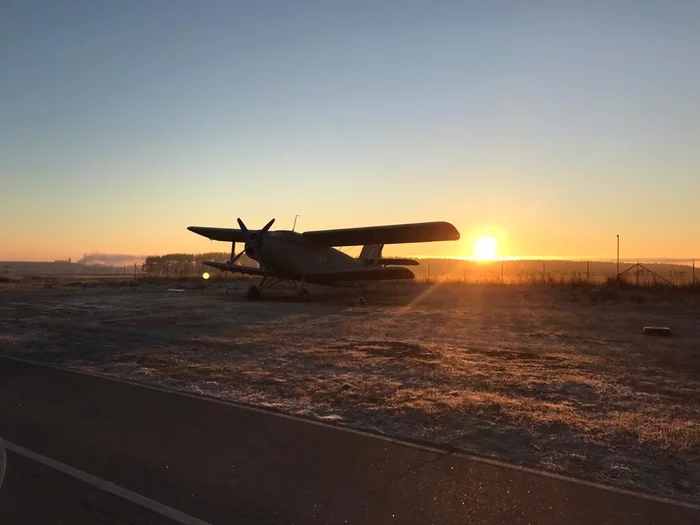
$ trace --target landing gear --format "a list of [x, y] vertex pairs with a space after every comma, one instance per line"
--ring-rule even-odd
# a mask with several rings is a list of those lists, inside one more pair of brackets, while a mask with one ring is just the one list
[[367, 302], [367, 296], [366, 298], [367, 290], [363, 288], [360, 294], [358, 301], [361, 306], [365, 306]]
[[260, 282], [257, 286], [254, 285], [250, 287], [246, 293], [246, 297], [253, 300], [259, 298], [261, 293], [265, 290], [274, 286], [283, 280], [276, 277], [269, 277], [268, 275], [264, 275]]
[[292, 285], [297, 292], [298, 297], [302, 301], [307, 301], [310, 296], [309, 292], [304, 286], [306, 278], [306, 274], [304, 273], [301, 280], [299, 285], [294, 281], [292, 281]]
[[304, 287], [306, 275], [302, 273], [302, 277], [301, 281], [289, 280], [289, 283], [296, 293], [297, 297], [302, 301], [307, 301], [310, 296], [308, 289]]
[[[288, 280], [282, 277], [271, 277], [265, 274], [258, 285], [250, 286], [246, 293], [246, 297], [250, 300], [258, 299], [263, 291], [274, 286], [283, 281]], [[305, 275], [302, 278], [300, 285], [294, 280], [289, 280], [288, 281], [294, 289], [298, 297], [302, 301], [306, 301], [309, 299], [310, 295], [309, 291], [304, 287]]]
[[362, 288], [358, 297], [352, 299], [352, 304], [355, 306], [366, 306], [367, 303], [366, 298], [366, 288]]

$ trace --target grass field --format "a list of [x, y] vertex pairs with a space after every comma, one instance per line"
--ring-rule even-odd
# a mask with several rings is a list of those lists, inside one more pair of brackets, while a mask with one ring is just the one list
[[[105, 283], [85, 288], [57, 283], [51, 289], [12, 282], [0, 284], [0, 353], [197, 392], [426, 443], [700, 502], [700, 295], [674, 290], [626, 290], [565, 286], [401, 285], [371, 292], [366, 306], [354, 304], [351, 292], [316, 292], [313, 302], [300, 303], [284, 299], [284, 289], [254, 303], [242, 299], [245, 281], [229, 283], [240, 288], [227, 297], [221, 284], [182, 283], [183, 292], [169, 292], [170, 284], [127, 286]], [[645, 325], [671, 326], [674, 337], [660, 338], [641, 335]]]

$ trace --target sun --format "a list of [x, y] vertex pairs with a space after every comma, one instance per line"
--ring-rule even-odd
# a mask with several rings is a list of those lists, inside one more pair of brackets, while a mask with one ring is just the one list
[[478, 238], [474, 245], [474, 255], [477, 260], [490, 260], [494, 258], [497, 252], [498, 244], [494, 237], [486, 236]]

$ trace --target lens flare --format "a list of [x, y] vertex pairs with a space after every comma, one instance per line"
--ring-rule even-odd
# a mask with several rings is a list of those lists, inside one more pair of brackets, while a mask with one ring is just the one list
[[488, 236], [486, 237], [482, 237], [477, 240], [474, 245], [474, 255], [476, 259], [481, 260], [492, 260], [495, 256], [498, 248], [496, 238]]

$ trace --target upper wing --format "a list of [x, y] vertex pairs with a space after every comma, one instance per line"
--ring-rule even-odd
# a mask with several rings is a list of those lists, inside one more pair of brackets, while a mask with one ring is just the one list
[[[242, 231], [239, 229], [210, 227], [189, 226], [188, 230], [208, 238], [212, 240], [232, 242], [245, 242]], [[254, 231], [250, 232], [254, 234]]]
[[320, 272], [307, 275], [309, 280], [321, 284], [348, 281], [392, 280], [405, 279], [414, 279], [414, 274], [409, 269], [401, 267], [372, 267], [368, 268], [358, 268], [347, 270]]
[[356, 246], [370, 244], [390, 244], [458, 240], [460, 235], [456, 228], [450, 223], [440, 221], [409, 224], [364, 227], [329, 230], [309, 231], [302, 234], [304, 238], [319, 246]]

